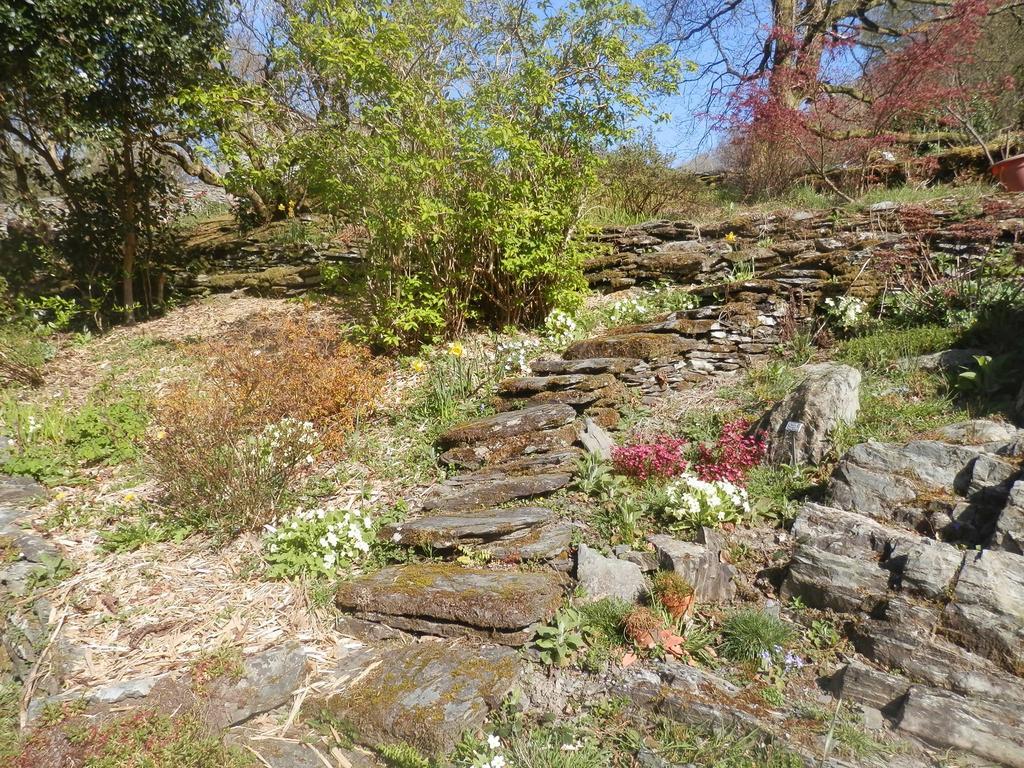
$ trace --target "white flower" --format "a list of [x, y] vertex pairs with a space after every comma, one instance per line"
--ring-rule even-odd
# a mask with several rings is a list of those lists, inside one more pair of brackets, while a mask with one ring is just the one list
[[506, 764], [505, 758], [501, 755], [496, 755], [491, 759], [490, 764], [490, 768], [505, 768]]
[[491, 734], [487, 736], [487, 741], [488, 747], [492, 750], [498, 750], [501, 746], [501, 741], [500, 737], [495, 734]]

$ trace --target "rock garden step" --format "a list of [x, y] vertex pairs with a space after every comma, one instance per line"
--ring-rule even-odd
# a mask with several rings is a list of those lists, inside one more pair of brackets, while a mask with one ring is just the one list
[[571, 360], [562, 359], [548, 360], [536, 360], [530, 363], [531, 370], [537, 375], [564, 375], [609, 373], [617, 375], [633, 369], [637, 366], [643, 364], [641, 360], [634, 358], [602, 357]]
[[361, 618], [382, 623], [401, 630], [444, 636], [478, 636], [513, 645], [524, 643], [532, 634], [531, 625], [551, 619], [563, 597], [563, 582], [555, 572], [523, 572], [464, 568], [454, 564], [428, 563], [389, 567], [341, 586], [337, 594], [337, 605]]
[[422, 501], [423, 510], [441, 510], [446, 512], [463, 511], [493, 507], [515, 500], [547, 495], [568, 485], [580, 451], [573, 450], [553, 453], [544, 453], [454, 477], [436, 485], [427, 492]]
[[583, 359], [599, 357], [624, 357], [648, 360], [659, 357], [681, 355], [700, 346], [700, 342], [673, 334], [661, 333], [637, 333], [631, 334], [602, 336], [577, 342], [569, 347], [562, 355], [567, 359]]
[[457, 425], [439, 438], [438, 443], [442, 448], [448, 448], [482, 442], [493, 442], [548, 429], [563, 427], [576, 419], [576, 411], [567, 405], [550, 404], [492, 415]]
[[403, 546], [426, 547], [438, 552], [448, 552], [458, 547], [477, 546], [488, 551], [494, 560], [549, 560], [564, 555], [570, 546], [571, 527], [560, 520], [554, 511], [541, 507], [515, 507], [511, 508], [496, 508], [461, 514], [439, 514], [414, 519], [383, 530], [382, 535]]
[[423, 641], [404, 646], [391, 645], [363, 651], [345, 659], [335, 674], [318, 685], [320, 692], [312, 694], [316, 705], [325, 708], [330, 714], [353, 727], [359, 741], [373, 746], [405, 742], [428, 757], [443, 758], [455, 747], [464, 733], [478, 731], [490, 710], [497, 707], [515, 684], [522, 670], [518, 654], [509, 648], [437, 641]]

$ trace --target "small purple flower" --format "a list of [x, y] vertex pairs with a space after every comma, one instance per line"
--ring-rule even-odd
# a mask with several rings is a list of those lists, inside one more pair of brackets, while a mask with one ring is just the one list
[[785, 656], [784, 663], [787, 669], [802, 669], [805, 665], [806, 662], [799, 656], [791, 652], [787, 652]]
[[761, 660], [766, 664], [771, 662], [772, 658], [772, 654], [767, 650], [762, 650], [759, 655]]

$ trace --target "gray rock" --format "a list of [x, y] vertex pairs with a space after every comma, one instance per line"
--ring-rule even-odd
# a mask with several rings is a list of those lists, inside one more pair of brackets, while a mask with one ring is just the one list
[[899, 728], [937, 747], [963, 750], [1013, 768], [1024, 768], [1024, 733], [1018, 708], [1004, 708], [993, 702], [970, 700], [952, 693], [915, 685], [910, 689], [898, 723]]
[[366, 649], [344, 659], [336, 673], [321, 684], [324, 707], [333, 715], [354, 727], [360, 741], [372, 746], [404, 741], [429, 757], [442, 758], [451, 751], [465, 732], [477, 732], [492, 707], [497, 707], [523, 671], [516, 652], [506, 648], [455, 643], [425, 641], [404, 646]]
[[935, 434], [944, 441], [957, 444], [981, 446], [995, 453], [1002, 446], [1014, 440], [1020, 430], [1005, 422], [986, 419], [975, 419], [955, 424], [946, 426], [936, 430]]
[[212, 681], [205, 687], [205, 719], [213, 728], [222, 729], [244, 722], [254, 716], [282, 706], [290, 700], [293, 694], [303, 683], [306, 674], [307, 654], [297, 641], [245, 658], [241, 675], [236, 678], [220, 678]]
[[890, 574], [877, 563], [801, 545], [797, 547], [790, 564], [788, 575], [782, 585], [781, 596], [786, 601], [798, 597], [809, 607], [855, 613], [862, 611], [869, 612], [883, 601], [889, 585]]
[[588, 453], [592, 454], [605, 461], [610, 460], [616, 444], [604, 429], [588, 416], [584, 418], [582, 428], [579, 433], [578, 439]]
[[968, 556], [958, 579], [951, 603], [946, 608], [946, 620], [953, 636], [959, 643], [1013, 669], [1024, 669], [1024, 557], [1009, 552], [985, 550]]
[[1005, 702], [1011, 701], [1024, 702], [1024, 691], [1017, 680], [1007, 675], [994, 663], [935, 635], [930, 628], [916, 628], [911, 624], [901, 623], [886, 615], [887, 621], [865, 620], [852, 625], [850, 637], [856, 650], [866, 657], [891, 669], [898, 669], [913, 680], [968, 696]]
[[496, 467], [456, 476], [436, 485], [426, 493], [421, 503], [424, 510], [441, 510], [447, 512], [460, 512], [497, 506], [518, 499], [524, 499], [548, 495], [568, 485], [572, 477], [571, 472], [576, 460], [577, 452], [554, 453], [531, 457]]
[[542, 375], [561, 375], [606, 373], [621, 374], [640, 364], [641, 360], [634, 358], [588, 358], [590, 359], [566, 360], [561, 359], [551, 360], [538, 360], [531, 362], [530, 366], [534, 373]]
[[45, 488], [30, 478], [0, 475], [0, 504], [24, 504], [45, 495]]
[[565, 426], [576, 419], [576, 411], [567, 405], [550, 404], [501, 413], [464, 423], [449, 430], [439, 438], [438, 443], [442, 448], [448, 448], [486, 441], [509, 438], [530, 433]]
[[1014, 553], [1018, 555], [1024, 554], [1024, 481], [1018, 480], [1012, 486], [1006, 502], [998, 517], [995, 530], [990, 543], [990, 548]]
[[853, 659], [843, 667], [831, 682], [833, 694], [838, 697], [874, 708], [891, 718], [898, 714], [904, 698], [912, 683], [901, 677], [881, 671]]
[[655, 547], [662, 568], [676, 572], [692, 586], [697, 600], [703, 602], [724, 602], [734, 599], [736, 592], [736, 587], [734, 582], [735, 570], [732, 565], [721, 562], [720, 553], [696, 543], [683, 542], [666, 535], [658, 534], [647, 537], [649, 542]]
[[941, 601], [948, 598], [950, 589], [959, 572], [964, 560], [964, 552], [951, 545], [924, 538], [909, 540], [904, 538], [893, 542], [891, 551], [884, 564], [897, 578], [899, 587], [934, 601]]
[[628, 561], [605, 557], [585, 544], [580, 544], [577, 556], [577, 579], [589, 602], [593, 602], [606, 598], [614, 598], [632, 603], [645, 591], [646, 584], [641, 567]]
[[859, 388], [861, 380], [860, 371], [846, 365], [820, 364], [805, 367], [806, 375], [805, 380], [777, 404], [761, 420], [755, 428], [765, 434], [768, 459], [774, 463], [797, 464], [819, 464], [831, 448], [830, 436], [838, 426], [853, 423], [859, 410]]
[[873, 554], [878, 557], [882, 557], [892, 550], [895, 541], [908, 543], [916, 542], [918, 537], [908, 532], [890, 527], [857, 513], [813, 503], [805, 503], [801, 508], [791, 528], [791, 534], [798, 543], [840, 554], [849, 555], [856, 551]]
[[560, 578], [555, 573], [499, 571], [462, 567], [445, 563], [426, 563], [389, 567], [342, 585], [337, 592], [337, 604], [341, 609], [355, 612], [357, 617], [380, 621], [398, 629], [431, 633], [484, 636], [512, 644], [523, 643], [530, 633], [525, 630], [536, 622], [549, 620], [562, 601], [563, 590]]
[[615, 548], [615, 552], [618, 558], [637, 565], [645, 573], [653, 572], [659, 569], [660, 565], [660, 559], [657, 552], [633, 550], [623, 544]]
[[938, 352], [919, 356], [908, 360], [909, 364], [924, 371], [935, 372], [957, 373], [962, 370], [977, 367], [975, 357], [985, 354], [983, 350], [971, 349], [948, 349]]

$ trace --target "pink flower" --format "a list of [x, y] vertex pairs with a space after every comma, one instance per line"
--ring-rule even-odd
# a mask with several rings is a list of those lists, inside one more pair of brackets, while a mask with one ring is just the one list
[[642, 481], [654, 476], [666, 478], [680, 475], [687, 469], [687, 463], [683, 455], [687, 441], [665, 435], [658, 435], [649, 443], [636, 443], [616, 448], [613, 452], [613, 461], [615, 468], [619, 473]]
[[738, 485], [742, 485], [745, 473], [763, 460], [766, 450], [766, 445], [760, 434], [747, 435], [751, 424], [743, 420], [737, 420], [724, 425], [717, 444], [711, 449], [706, 445], [699, 446], [699, 459], [695, 469], [697, 476], [706, 481], [726, 480]]

